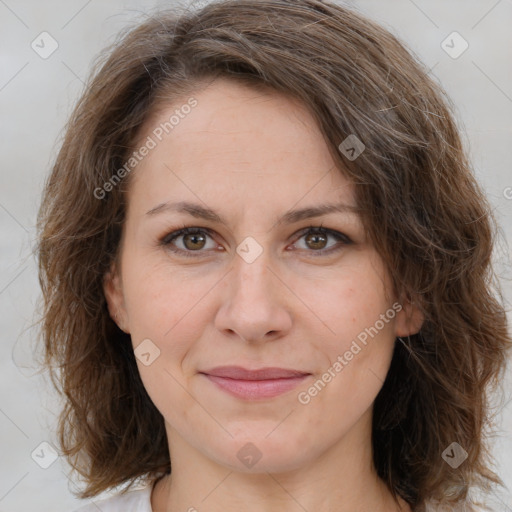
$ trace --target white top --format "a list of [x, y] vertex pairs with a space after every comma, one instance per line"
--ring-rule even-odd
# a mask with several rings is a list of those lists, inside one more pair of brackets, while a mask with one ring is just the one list
[[152, 512], [151, 501], [151, 492], [153, 485], [151, 484], [141, 489], [131, 490], [126, 493], [118, 495], [102, 500], [93, 502], [74, 511], [75, 512]]
[[[103, 500], [95, 501], [76, 510], [73, 512], [153, 512], [151, 505], [151, 492], [154, 484], [150, 484], [145, 487], [129, 491], [123, 494], [116, 495]], [[440, 504], [434, 501], [428, 501], [422, 509], [421, 507], [422, 512], [465, 512], [468, 510], [463, 503], [454, 507]], [[510, 509], [500, 507], [497, 501], [492, 500], [493, 508], [489, 502], [485, 512], [492, 512], [500, 510], [508, 512]], [[500, 499], [499, 504], [504, 505], [507, 498], [503, 496], [504, 500]], [[475, 507], [469, 510], [477, 511], [482, 509]]]

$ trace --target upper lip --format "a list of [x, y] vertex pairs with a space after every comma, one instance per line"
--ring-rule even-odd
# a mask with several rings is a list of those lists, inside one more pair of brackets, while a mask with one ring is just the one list
[[201, 373], [213, 376], [242, 380], [263, 380], [299, 377], [309, 375], [309, 373], [297, 370], [273, 367], [264, 368], [252, 370], [237, 366], [220, 366], [209, 370], [200, 372]]

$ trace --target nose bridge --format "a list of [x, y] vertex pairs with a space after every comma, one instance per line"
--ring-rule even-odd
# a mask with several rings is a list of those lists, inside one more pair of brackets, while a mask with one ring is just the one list
[[262, 340], [269, 333], [277, 334], [290, 328], [291, 324], [290, 316], [285, 306], [281, 290], [277, 289], [282, 285], [270, 269], [271, 264], [269, 251], [265, 248], [255, 259], [247, 259], [237, 253], [230, 273], [226, 296], [217, 314], [216, 323], [217, 328], [225, 332], [235, 333], [244, 340]]
[[270, 251], [259, 243], [259, 255], [256, 251], [255, 242], [247, 241], [240, 244], [237, 249], [237, 255], [235, 259], [233, 271], [234, 272], [235, 288], [236, 292], [244, 297], [257, 299], [262, 294], [270, 298], [270, 289], [271, 285], [269, 278], [273, 276], [268, 267], [270, 266]]

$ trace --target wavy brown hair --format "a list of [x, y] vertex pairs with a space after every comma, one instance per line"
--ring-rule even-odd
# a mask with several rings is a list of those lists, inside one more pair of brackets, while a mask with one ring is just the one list
[[[414, 299], [426, 318], [420, 332], [396, 343], [390, 370], [374, 404], [373, 447], [375, 469], [395, 496], [401, 496], [418, 512], [428, 499], [450, 504], [466, 501], [469, 488], [487, 489], [502, 480], [492, 471], [492, 460], [486, 444], [491, 392], [497, 389], [511, 342], [497, 282], [490, 260], [497, 227], [485, 197], [472, 172], [454, 120], [453, 105], [419, 60], [393, 35], [354, 10], [318, 0], [224, 0], [195, 11], [160, 11], [126, 32], [102, 54], [68, 123], [63, 143], [45, 187], [38, 220], [39, 275], [44, 301], [42, 328], [47, 366], [66, 403], [59, 422], [60, 449], [88, 484], [79, 496], [88, 498], [117, 485], [131, 484], [139, 478], [153, 479], [172, 471], [163, 418], [146, 393], [138, 372], [129, 336], [121, 331], [109, 316], [102, 281], [117, 256], [124, 221], [130, 173], [106, 193], [98, 193], [131, 156], [142, 126], [157, 109], [177, 101], [218, 77], [226, 77], [254, 87], [269, 87], [300, 100], [312, 112], [341, 171], [355, 184], [356, 196], [369, 235], [387, 267], [397, 292]], [[442, 459], [441, 454], [455, 440], [467, 451], [468, 458], [456, 471]], [[352, 133], [366, 145], [358, 159], [348, 160], [337, 147]]]

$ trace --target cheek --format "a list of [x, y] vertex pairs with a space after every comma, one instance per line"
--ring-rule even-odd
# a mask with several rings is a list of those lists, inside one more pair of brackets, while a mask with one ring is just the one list
[[215, 282], [215, 277], [211, 272], [200, 273], [171, 265], [164, 255], [156, 254], [147, 256], [135, 254], [127, 257], [124, 262], [123, 285], [127, 311], [132, 331], [132, 335], [136, 332], [144, 336], [143, 329], [147, 329], [158, 332], [160, 337], [172, 332], [190, 313], [199, 318], [197, 311], [200, 307], [202, 298]]
[[341, 416], [350, 412], [345, 419], [361, 413], [370, 406], [384, 381], [391, 361], [395, 337], [395, 320], [396, 312], [392, 307], [392, 301], [385, 295], [385, 283], [371, 265], [358, 268], [353, 267], [347, 272], [339, 273], [338, 278], [325, 281], [323, 288], [315, 288], [310, 291], [307, 302], [312, 304], [316, 316], [315, 323], [322, 335], [314, 337], [316, 353], [322, 354], [323, 366], [320, 370], [316, 386], [306, 390], [314, 405], [337, 422], [344, 421]]
[[171, 378], [171, 374], [183, 384], [182, 368], [184, 361], [203, 331], [207, 316], [206, 309], [208, 302], [204, 296], [211, 286], [209, 277], [195, 279], [171, 268], [166, 262], [131, 261], [127, 258], [125, 268], [130, 270], [123, 275], [123, 282], [129, 326], [133, 346], [135, 350], [145, 340], [149, 339], [155, 346], [154, 351], [160, 355], [151, 366], [138, 365], [144, 382], [151, 395], [151, 390], [162, 386], [170, 392], [178, 384]]
[[150, 364], [146, 365], [142, 358], [137, 358], [138, 369], [145, 388], [156, 407], [163, 413], [167, 420], [186, 422], [190, 408], [190, 396], [187, 392], [189, 375], [183, 368], [192, 350], [204, 329], [202, 320], [206, 314], [204, 309], [206, 302], [200, 300], [205, 293], [203, 289], [204, 281], [199, 283], [170, 268], [169, 264], [141, 259], [134, 263], [126, 259], [126, 269], [130, 268], [130, 272], [123, 281], [130, 332], [136, 355], [138, 347], [150, 340], [149, 352], [157, 354]]
[[370, 266], [357, 267], [353, 266], [343, 270], [313, 286], [309, 286], [305, 282], [303, 287], [297, 290], [297, 295], [305, 298], [304, 302], [310, 307], [311, 317], [323, 334], [321, 346], [328, 347], [331, 355], [342, 353], [349, 349], [352, 341], [360, 337], [364, 342], [365, 334], [371, 339], [368, 330], [375, 334], [375, 323], [380, 338], [394, 338], [394, 311], [390, 309], [392, 305], [391, 301], [386, 297], [384, 283], [378, 273]]

